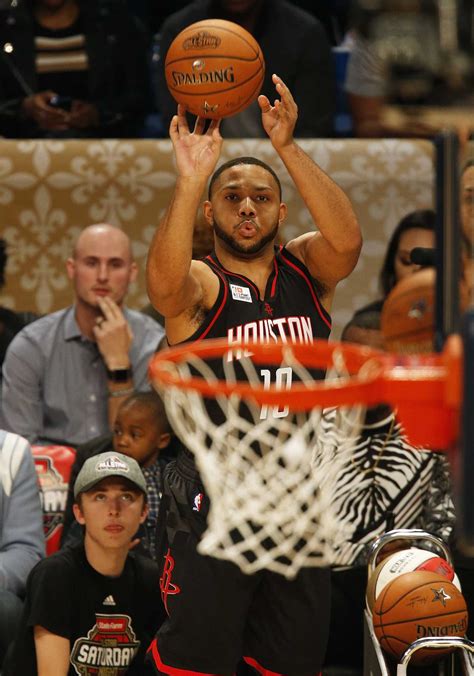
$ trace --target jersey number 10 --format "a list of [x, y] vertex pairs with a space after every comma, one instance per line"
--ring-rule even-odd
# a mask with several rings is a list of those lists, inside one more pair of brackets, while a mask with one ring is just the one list
[[[273, 372], [275, 379], [275, 388], [278, 390], [290, 390], [292, 383], [292, 367], [280, 367]], [[289, 412], [289, 407], [287, 406], [282, 407], [278, 406], [273, 406], [271, 409], [271, 414], [273, 418], [282, 418], [287, 416]], [[264, 389], [270, 389], [272, 382], [272, 372], [268, 369], [260, 369], [260, 375], [263, 380]], [[260, 419], [267, 419], [269, 414], [270, 407], [265, 404], [261, 406]]]

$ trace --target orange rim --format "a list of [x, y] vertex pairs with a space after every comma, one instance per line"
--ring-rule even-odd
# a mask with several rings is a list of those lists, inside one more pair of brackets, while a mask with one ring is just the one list
[[[395, 408], [411, 439], [417, 444], [416, 439], [431, 439], [434, 435], [440, 449], [450, 445], [457, 435], [457, 421], [461, 400], [461, 357], [450, 353], [409, 355], [388, 353], [355, 344], [317, 340], [310, 344], [294, 343], [287, 345], [280, 343], [262, 344], [258, 343], [229, 345], [226, 339], [211, 339], [170, 348], [157, 353], [151, 360], [149, 370], [151, 380], [155, 386], [166, 388], [172, 386], [189, 391], [196, 391], [206, 397], [237, 395], [243, 399], [251, 399], [262, 405], [287, 406], [292, 410], [306, 411], [316, 407], [351, 406], [356, 404], [373, 405], [383, 402]], [[323, 369], [332, 366], [334, 353], [339, 352], [348, 375], [332, 381], [316, 380], [309, 383], [294, 383], [290, 389], [281, 390], [273, 386], [265, 390], [262, 383], [238, 382], [232, 385], [221, 380], [210, 381], [198, 376], [186, 378], [170, 365], [191, 362], [194, 356], [204, 360], [220, 358], [228, 351], [237, 352], [251, 349], [253, 363], [280, 365], [285, 353], [291, 351], [297, 361], [306, 368]]]
[[[316, 341], [310, 345], [297, 343], [286, 345], [281, 343], [261, 344], [235, 344], [230, 348], [226, 339], [212, 339], [203, 341], [185, 344], [158, 352], [151, 360], [149, 370], [151, 381], [161, 386], [174, 386], [186, 390], [196, 391], [209, 398], [220, 394], [227, 396], [237, 395], [243, 399], [251, 399], [261, 404], [276, 405], [287, 405], [296, 410], [308, 410], [316, 406], [334, 406], [360, 402], [375, 403], [381, 400], [377, 396], [378, 386], [383, 370], [383, 363], [386, 358], [384, 353], [367, 347], [323, 341]], [[208, 381], [198, 376], [184, 379], [178, 370], [170, 370], [169, 365], [190, 362], [195, 356], [205, 361], [220, 358], [228, 351], [237, 352], [251, 349], [253, 363], [280, 364], [286, 351], [291, 350], [297, 360], [307, 368], [324, 369], [332, 364], [333, 353], [343, 347], [344, 365], [351, 375], [337, 382], [315, 381], [310, 384], [294, 383], [290, 390], [282, 390], [272, 386], [266, 390], [261, 383], [240, 382], [229, 384], [222, 380]], [[373, 372], [363, 380], [356, 377], [360, 369], [370, 361], [374, 366]]]

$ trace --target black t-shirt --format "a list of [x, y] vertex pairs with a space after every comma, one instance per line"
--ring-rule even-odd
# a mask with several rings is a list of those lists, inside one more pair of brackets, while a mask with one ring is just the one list
[[51, 632], [69, 640], [71, 649], [69, 676], [93, 676], [106, 671], [108, 676], [141, 675], [146, 673], [143, 662], [148, 645], [164, 618], [164, 612], [160, 598], [158, 566], [152, 560], [130, 553], [120, 577], [112, 578], [100, 574], [87, 562], [84, 547], [80, 545], [62, 550], [38, 563], [28, 577], [26, 601], [20, 630], [4, 676], [37, 676], [33, 628], [37, 624]]

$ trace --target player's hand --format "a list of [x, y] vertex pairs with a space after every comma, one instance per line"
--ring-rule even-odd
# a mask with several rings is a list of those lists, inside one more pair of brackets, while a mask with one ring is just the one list
[[293, 133], [298, 115], [298, 108], [289, 89], [277, 75], [273, 74], [272, 79], [276, 87], [276, 91], [280, 98], [275, 100], [273, 106], [265, 95], [259, 95], [258, 101], [262, 114], [262, 124], [271, 141], [276, 150], [290, 144], [293, 140]]
[[190, 132], [186, 116], [186, 108], [179, 103], [177, 115], [172, 118], [169, 132], [175, 153], [178, 171], [180, 176], [187, 177], [201, 176], [210, 177], [217, 163], [220, 154], [223, 141], [219, 128], [220, 120], [211, 120], [208, 128], [205, 132], [206, 119], [198, 117], [195, 123], [194, 130]]
[[127, 368], [130, 366], [129, 352], [133, 339], [133, 335], [129, 325], [125, 318], [123, 313], [119, 306], [109, 297], [98, 298], [98, 302], [102, 315], [97, 318], [93, 331], [98, 348], [103, 358], [108, 369], [113, 370]]
[[48, 90], [34, 94], [25, 98], [22, 103], [22, 110], [25, 116], [35, 121], [41, 129], [53, 131], [63, 131], [69, 129], [68, 116], [67, 111], [51, 106], [49, 102], [55, 96], [55, 92]]

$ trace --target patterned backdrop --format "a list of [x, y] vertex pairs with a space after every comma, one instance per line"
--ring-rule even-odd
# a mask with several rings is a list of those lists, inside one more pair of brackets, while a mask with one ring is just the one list
[[[9, 256], [6, 287], [1, 291], [0, 303], [12, 308], [47, 313], [71, 303], [71, 291], [65, 270], [65, 261], [80, 230], [90, 223], [108, 222], [124, 229], [130, 236], [141, 273], [128, 298], [128, 306], [140, 308], [147, 304], [144, 277], [145, 260], [154, 229], [170, 198], [175, 176], [171, 143], [164, 140], [11, 141], [2, 140], [0, 162], [0, 220], [3, 237], [7, 240]], [[389, 235], [402, 216], [411, 210], [431, 207], [433, 202], [433, 147], [430, 142], [418, 140], [303, 140], [301, 146], [346, 191], [354, 206], [362, 228], [364, 243], [357, 269], [338, 288], [333, 313], [335, 339], [354, 310], [377, 297], [377, 277]], [[309, 217], [282, 164], [267, 140], [229, 140], [224, 143], [222, 161], [241, 155], [255, 155], [272, 165], [282, 179], [283, 197], [289, 207], [287, 220], [281, 231], [282, 242], [313, 227]]]

